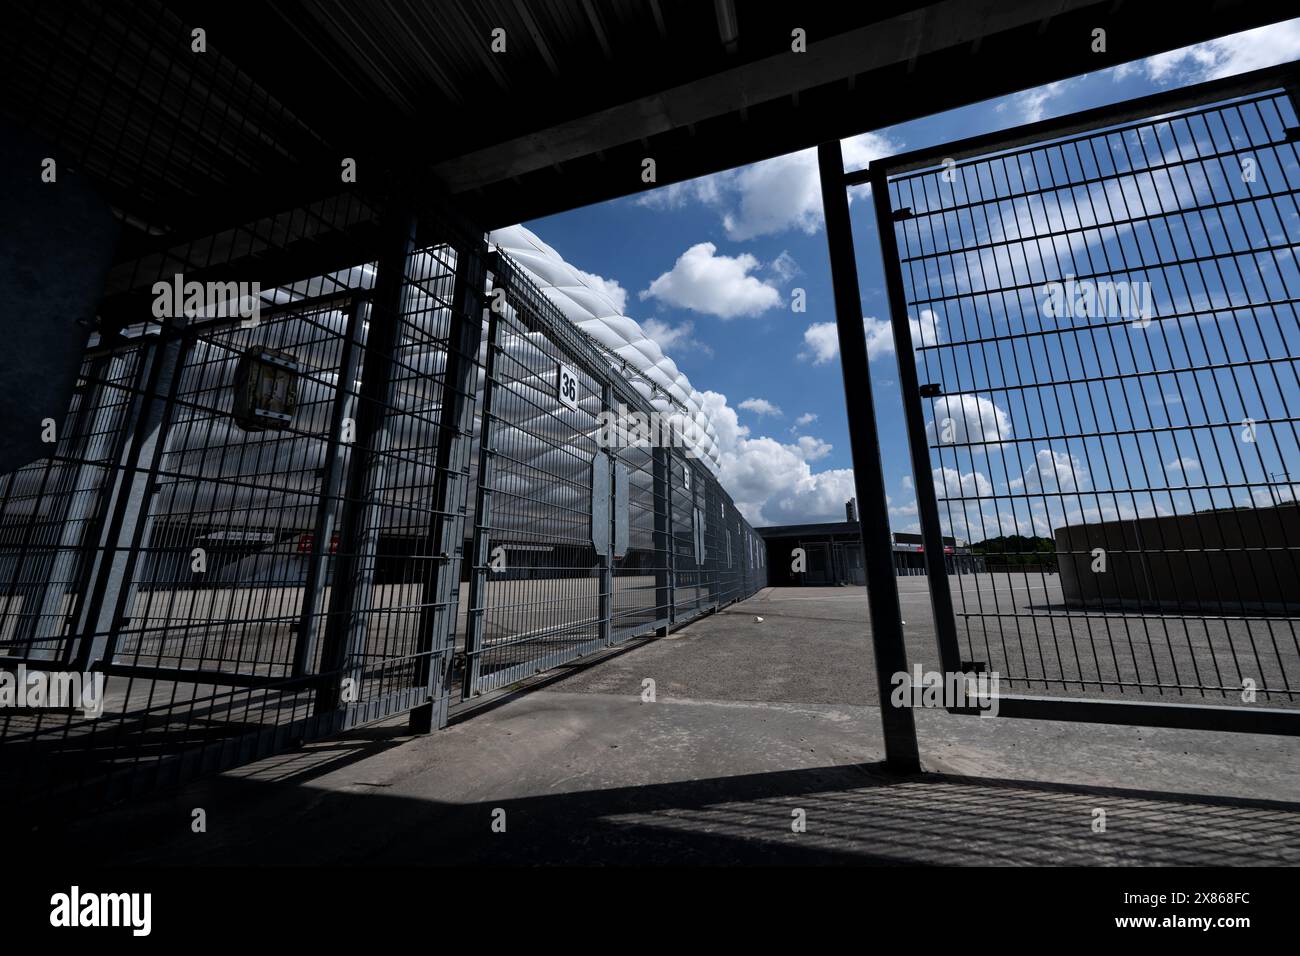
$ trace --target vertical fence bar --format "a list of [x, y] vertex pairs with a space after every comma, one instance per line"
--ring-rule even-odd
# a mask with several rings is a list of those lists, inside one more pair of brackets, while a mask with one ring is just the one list
[[359, 297], [353, 299], [347, 309], [343, 345], [333, 403], [331, 408], [320, 499], [314, 526], [313, 539], [303, 596], [292, 673], [295, 678], [308, 673], [313, 663], [320, 634], [320, 621], [316, 609], [326, 583], [334, 531], [339, 525], [339, 496], [348, 446], [340, 440], [345, 418], [354, 416], [354, 389], [364, 343], [363, 318], [368, 306]]
[[671, 627], [674, 615], [674, 589], [675, 579], [672, 528], [671, 475], [671, 449], [657, 446], [653, 451], [652, 467], [653, 495], [655, 508], [653, 546], [656, 556], [655, 576], [656, 580], [656, 618], [665, 623], [655, 631], [658, 636], [665, 636]]
[[473, 425], [475, 379], [482, 328], [482, 307], [486, 275], [487, 245], [481, 239], [472, 248], [458, 249], [444, 372], [433, 498], [435, 513], [433, 547], [437, 562], [432, 588], [431, 612], [422, 619], [420, 682], [427, 690], [429, 700], [411, 711], [410, 730], [421, 734], [446, 723], [450, 654], [445, 653], [454, 638], [455, 611], [459, 592], [460, 567], [464, 545], [464, 480]]
[[382, 519], [385, 456], [390, 442], [385, 419], [396, 404], [393, 399], [395, 351], [399, 342], [406, 290], [406, 278], [415, 242], [416, 217], [409, 209], [397, 209], [388, 213], [384, 251], [379, 257], [357, 409], [355, 440], [350, 458], [330, 606], [321, 657], [320, 673], [327, 676], [317, 689], [315, 712], [319, 717], [341, 706], [341, 672], [347, 667], [351, 678], [359, 681], [359, 670], [354, 666], [356, 651], [366, 642]]
[[[498, 312], [495, 305], [488, 309], [483, 388], [480, 404], [479, 456], [475, 494], [474, 526], [469, 563], [469, 586], [466, 612], [464, 666], [462, 677], [462, 700], [468, 700], [477, 693], [481, 673], [486, 621], [487, 573], [492, 522], [495, 440], [493, 401], [495, 387], [496, 361], [500, 347], [498, 341]], [[494, 287], [492, 302], [502, 301], [497, 290], [505, 291], [508, 272], [498, 259], [492, 265]]]
[[124, 448], [115, 489], [112, 518], [101, 540], [102, 558], [93, 595], [83, 612], [76, 655], [76, 669], [84, 671], [97, 664], [111, 659], [124, 613], [129, 606], [135, 569], [143, 539], [147, 537], [157, 473], [166, 443], [167, 430], [189, 341], [184, 332], [185, 318], [177, 317], [144, 350], [140, 366], [148, 371], [141, 394], [129, 444]]
[[889, 706], [892, 689], [891, 675], [908, 669], [896, 578], [894, 572], [885, 481], [880, 456], [875, 410], [868, 365], [860, 295], [840, 143], [834, 140], [818, 147], [818, 160], [831, 271], [856, 490], [868, 579], [868, 599], [887, 766], [898, 773], [916, 773], [921, 769], [913, 714], [909, 708]]
[[906, 428], [936, 636], [942, 666], [947, 672], [956, 673], [962, 670], [939, 513], [928, 446], [910, 325], [897, 245], [887, 171], [883, 164], [877, 163], [871, 167], [873, 200], [878, 228]]
[[[614, 510], [618, 505], [615, 499], [614, 455], [599, 448], [595, 454], [607, 456], [609, 477], [605, 515], [601, 530], [597, 530], [597, 513], [593, 506], [592, 517], [592, 529], [593, 539], [598, 533], [603, 535], [605, 545], [603, 552], [598, 546], [596, 554], [599, 565], [599, 588], [598, 609], [600, 642], [608, 647], [612, 643], [614, 536], [613, 532]], [[615, 409], [616, 401], [612, 387], [607, 379], [602, 381], [602, 410], [608, 412]]]
[[72, 425], [75, 438], [70, 456], [79, 461], [73, 468], [72, 488], [58, 503], [62, 510], [62, 525], [55, 551], [50, 560], [46, 583], [42, 586], [36, 614], [22, 617], [15, 639], [26, 644], [29, 658], [51, 660], [65, 658], [72, 648], [68, 642], [57, 648], [45, 646], [65, 636], [67, 622], [63, 609], [68, 588], [77, 588], [73, 578], [83, 562], [84, 549], [94, 544], [91, 535], [97, 531], [108, 500], [113, 476], [105, 473], [104, 460], [115, 447], [115, 420], [123, 414], [123, 408], [109, 398], [115, 390], [110, 383], [110, 369], [126, 359], [107, 353], [91, 359], [85, 372], [86, 389]]

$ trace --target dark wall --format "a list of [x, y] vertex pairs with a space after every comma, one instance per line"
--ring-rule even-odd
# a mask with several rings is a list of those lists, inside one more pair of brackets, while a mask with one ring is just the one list
[[0, 207], [5, 227], [0, 230], [0, 331], [5, 345], [0, 351], [0, 475], [52, 454], [53, 445], [42, 442], [42, 420], [50, 418], [62, 429], [81, 360], [120, 230], [107, 205], [66, 162], [54, 166], [54, 182], [42, 182], [44, 158], [61, 159], [56, 150], [0, 122], [0, 179], [5, 185]]
[[[1290, 504], [1279, 507], [1206, 512], [1189, 515], [1137, 519], [1065, 527], [1054, 532], [1065, 604], [1075, 607], [1143, 607], [1204, 613], [1300, 610], [1300, 506]], [[1106, 551], [1105, 573], [1092, 571], [1096, 547]]]

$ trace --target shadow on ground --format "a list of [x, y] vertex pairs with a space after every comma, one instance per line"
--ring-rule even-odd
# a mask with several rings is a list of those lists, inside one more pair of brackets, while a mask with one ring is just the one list
[[[1211, 797], [1145, 790], [1078, 786], [944, 774], [894, 777], [875, 764], [821, 767], [649, 785], [547, 794], [460, 804], [394, 794], [392, 783], [356, 778], [345, 791], [313, 787], [313, 781], [327, 773], [364, 769], [366, 760], [396, 742], [356, 740], [260, 766], [255, 775], [215, 777], [168, 799], [120, 810], [56, 833], [32, 832], [45, 854], [93, 845], [97, 864], [223, 865], [236, 864], [746, 864], [1014, 864], [1271, 865], [1300, 863], [1300, 803]], [[190, 832], [192, 808], [207, 812], [207, 833]], [[1097, 808], [1105, 810], [1106, 832], [1093, 832]], [[492, 829], [498, 810], [504, 810], [505, 833]], [[791, 824], [801, 815], [807, 829], [795, 833]]]

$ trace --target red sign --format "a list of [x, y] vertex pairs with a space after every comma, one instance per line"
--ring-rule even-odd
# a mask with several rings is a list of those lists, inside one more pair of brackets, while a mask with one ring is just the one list
[[[297, 549], [298, 553], [302, 554], [311, 552], [314, 544], [314, 533], [302, 533], [299, 538]], [[331, 555], [337, 554], [339, 539], [339, 534], [336, 532], [331, 535], [330, 550]]]

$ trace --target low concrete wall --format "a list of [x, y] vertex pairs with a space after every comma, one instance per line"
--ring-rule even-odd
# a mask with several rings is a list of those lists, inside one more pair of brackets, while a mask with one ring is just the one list
[[[1278, 507], [1201, 512], [1189, 515], [1135, 519], [1070, 526], [1054, 531], [1064, 600], [1068, 607], [1146, 608], [1211, 614], [1251, 612], [1300, 613], [1300, 506], [1289, 504]], [[1105, 549], [1106, 567], [1104, 574], [1092, 570], [1095, 548]]]

